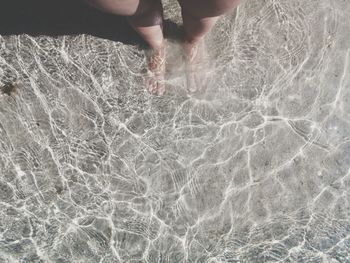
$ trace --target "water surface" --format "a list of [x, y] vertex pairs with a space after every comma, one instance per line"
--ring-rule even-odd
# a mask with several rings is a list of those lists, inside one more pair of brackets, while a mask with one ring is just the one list
[[[147, 92], [142, 80], [146, 65], [144, 50], [137, 45], [86, 34], [52, 36], [27, 34], [7, 34], [0, 37], [0, 85], [16, 82], [16, 92], [0, 96], [0, 262], [172, 262], [350, 262], [350, 22], [350, 2], [341, 0], [247, 0], [234, 12], [222, 18], [206, 40], [211, 63], [207, 72], [208, 82], [198, 93], [187, 93], [181, 47], [175, 39], [168, 40], [167, 93], [160, 98]], [[165, 1], [166, 18], [180, 24], [177, 2]]]

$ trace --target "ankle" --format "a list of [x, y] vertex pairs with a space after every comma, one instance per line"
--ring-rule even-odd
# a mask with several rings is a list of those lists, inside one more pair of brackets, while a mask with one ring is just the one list
[[154, 41], [150, 46], [154, 52], [159, 53], [161, 53], [165, 51], [165, 39], [163, 38], [158, 41]]

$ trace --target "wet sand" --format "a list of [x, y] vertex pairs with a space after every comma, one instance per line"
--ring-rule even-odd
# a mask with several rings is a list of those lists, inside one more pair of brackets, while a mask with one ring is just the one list
[[146, 66], [145, 50], [139, 38], [124, 23], [112, 30], [103, 26], [122, 19], [88, 11], [76, 16], [69, 14], [61, 25], [58, 16], [40, 26], [40, 19], [33, 24], [19, 23], [0, 27], [0, 86], [5, 91], [0, 98], [0, 262], [211, 262], [350, 262], [350, 26], [349, 22], [350, 2], [340, 0], [246, 1], [234, 12], [221, 19], [206, 41], [210, 63], [206, 73], [207, 81], [195, 94], [187, 92], [183, 53], [176, 37], [176, 26], [181, 24], [177, 2], [166, 0], [164, 4], [166, 17], [171, 23], [167, 57], [166, 92], [162, 97], [149, 94], [143, 82]]

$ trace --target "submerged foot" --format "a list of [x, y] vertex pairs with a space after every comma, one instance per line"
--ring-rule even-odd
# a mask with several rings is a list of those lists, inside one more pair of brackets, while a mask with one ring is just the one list
[[195, 43], [189, 43], [185, 41], [183, 45], [184, 47], [186, 58], [186, 64], [187, 84], [187, 88], [189, 92], [194, 92], [198, 90], [202, 89], [205, 84], [206, 80], [207, 59], [205, 47], [204, 42], [200, 41]]
[[157, 50], [153, 50], [149, 53], [147, 57], [148, 61], [148, 73], [146, 77], [146, 84], [149, 91], [153, 94], [159, 95], [163, 95], [165, 91], [165, 83], [164, 79], [165, 69], [165, 48], [163, 45], [163, 47]]

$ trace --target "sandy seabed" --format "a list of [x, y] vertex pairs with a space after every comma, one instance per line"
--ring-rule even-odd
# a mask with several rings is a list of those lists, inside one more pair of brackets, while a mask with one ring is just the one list
[[[99, 262], [168, 263], [185, 262], [284, 262], [350, 262], [350, 2], [342, 0], [246, 0], [235, 12], [222, 18], [206, 40], [211, 63], [207, 73], [207, 82], [197, 93], [187, 93], [181, 47], [176, 40], [168, 39], [167, 90], [164, 96], [154, 96], [148, 93], [143, 83], [146, 60], [144, 50], [136, 45], [106, 39], [86, 34], [53, 36], [22, 34], [0, 36], [0, 85], [16, 82], [14, 93], [0, 95], [0, 262], [58, 262]], [[166, 18], [180, 24], [177, 2], [164, 1]]]

